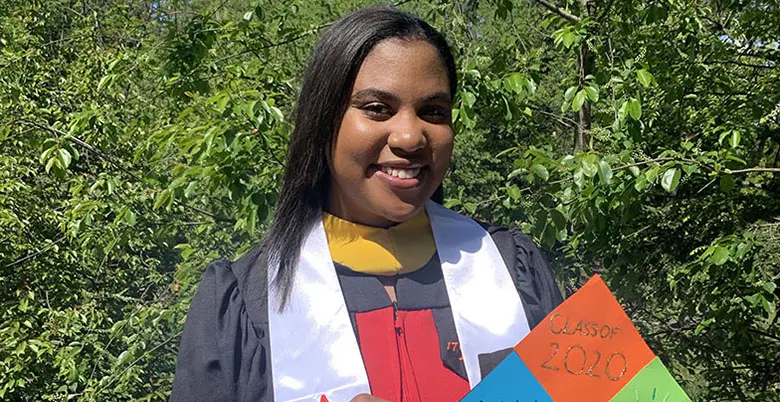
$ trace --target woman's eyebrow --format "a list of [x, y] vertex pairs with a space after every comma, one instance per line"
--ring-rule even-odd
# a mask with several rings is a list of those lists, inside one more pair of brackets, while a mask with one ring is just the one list
[[398, 97], [388, 92], [379, 89], [373, 88], [367, 88], [356, 92], [352, 97], [352, 98], [357, 100], [370, 97], [374, 97], [384, 101], [395, 102], [399, 102], [400, 100]]
[[[351, 98], [358, 100], [369, 97], [374, 97], [384, 101], [393, 102], [398, 102], [401, 100], [397, 96], [386, 91], [374, 88], [367, 88], [356, 92]], [[445, 92], [437, 92], [424, 97], [422, 102], [426, 103], [440, 101], [451, 103], [451, 97], [449, 93]]]
[[449, 93], [445, 92], [439, 92], [432, 94], [425, 97], [424, 101], [426, 102], [443, 101], [449, 103], [451, 103], [451, 97]]

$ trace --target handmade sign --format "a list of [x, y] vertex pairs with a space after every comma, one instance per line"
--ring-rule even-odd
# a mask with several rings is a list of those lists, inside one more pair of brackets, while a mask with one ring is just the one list
[[669, 402], [690, 400], [662, 363], [649, 348], [601, 278], [595, 275], [583, 287], [554, 310], [525, 337], [504, 360], [465, 397], [461, 402], [479, 402], [606, 401], [662, 401]]

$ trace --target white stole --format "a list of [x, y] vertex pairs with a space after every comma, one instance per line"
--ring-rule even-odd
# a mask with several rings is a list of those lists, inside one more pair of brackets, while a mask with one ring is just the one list
[[[367, 375], [330, 253], [322, 221], [318, 220], [304, 240], [290, 297], [283, 312], [279, 312], [277, 295], [270, 286], [276, 267], [269, 266], [269, 329], [274, 401], [320, 401], [323, 394], [331, 402], [348, 402], [356, 395], [370, 392]], [[527, 318], [513, 281], [490, 235], [476, 222], [429, 200], [425, 207], [429, 216], [469, 383], [472, 389], [482, 380], [477, 355], [513, 347], [530, 331]]]

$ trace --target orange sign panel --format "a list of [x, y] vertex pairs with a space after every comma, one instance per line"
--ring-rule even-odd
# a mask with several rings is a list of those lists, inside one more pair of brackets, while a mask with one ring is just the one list
[[655, 357], [601, 278], [596, 275], [564, 303], [551, 313], [514, 348], [542, 386], [547, 390], [552, 399], [558, 402], [590, 400], [608, 400], [617, 393], [641, 370]]

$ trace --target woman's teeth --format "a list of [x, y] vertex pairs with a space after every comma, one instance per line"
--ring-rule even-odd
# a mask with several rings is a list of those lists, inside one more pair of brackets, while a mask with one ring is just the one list
[[382, 172], [389, 175], [403, 179], [414, 178], [418, 176], [420, 172], [420, 168], [413, 168], [409, 169], [399, 168], [385, 167], [381, 167]]

